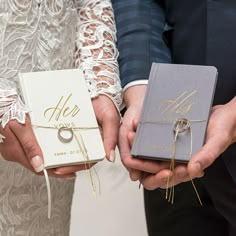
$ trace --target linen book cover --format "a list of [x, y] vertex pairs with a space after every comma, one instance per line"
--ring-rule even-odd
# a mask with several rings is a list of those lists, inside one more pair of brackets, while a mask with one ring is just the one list
[[211, 107], [213, 99], [217, 78], [217, 68], [210, 66], [180, 65], [174, 64], [163, 64], [153, 63], [150, 74], [149, 81], [139, 122], [134, 142], [132, 147], [131, 154], [136, 157], [141, 158], [163, 160], [170, 160], [174, 158], [177, 161], [187, 162], [193, 154], [194, 155], [203, 146]]
[[31, 111], [30, 116], [33, 129], [43, 153], [45, 168], [48, 168], [100, 161], [105, 157], [105, 153], [101, 136], [99, 130], [92, 104], [84, 76], [82, 71], [78, 69], [60, 70], [39, 72], [23, 73], [19, 75], [20, 84], [24, 101]]

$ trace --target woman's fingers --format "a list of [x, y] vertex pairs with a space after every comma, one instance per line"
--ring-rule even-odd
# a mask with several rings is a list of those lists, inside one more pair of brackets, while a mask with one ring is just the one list
[[43, 162], [43, 155], [40, 147], [34, 134], [29, 117], [27, 116], [25, 125], [20, 124], [16, 121], [11, 121], [10, 128], [12, 132], [16, 137], [22, 148], [26, 158], [33, 168], [37, 173], [42, 171], [44, 167]]

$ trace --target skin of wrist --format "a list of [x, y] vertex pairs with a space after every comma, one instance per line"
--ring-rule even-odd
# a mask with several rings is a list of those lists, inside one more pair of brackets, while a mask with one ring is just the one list
[[142, 104], [144, 99], [147, 87], [147, 85], [137, 85], [130, 87], [125, 91], [124, 96], [124, 100], [127, 108], [129, 108], [131, 106], [140, 106], [140, 104]]

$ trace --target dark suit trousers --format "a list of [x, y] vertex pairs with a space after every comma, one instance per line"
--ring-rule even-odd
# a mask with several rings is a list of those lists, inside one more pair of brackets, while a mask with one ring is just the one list
[[229, 174], [222, 159], [219, 158], [214, 164], [215, 165], [207, 169], [203, 178], [194, 180], [197, 189], [203, 204], [203, 206], [200, 205], [192, 185], [191, 182], [181, 184], [175, 187], [175, 199], [174, 204], [169, 204], [165, 198], [165, 190], [158, 189], [154, 191], [144, 190], [147, 223], [149, 236], [211, 236], [236, 236], [236, 188], [231, 176]]

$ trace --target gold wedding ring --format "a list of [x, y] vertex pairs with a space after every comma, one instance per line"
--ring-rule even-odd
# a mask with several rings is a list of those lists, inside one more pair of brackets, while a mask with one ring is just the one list
[[58, 139], [63, 143], [68, 143], [72, 141], [74, 135], [73, 132], [72, 128], [62, 127], [58, 130]]

